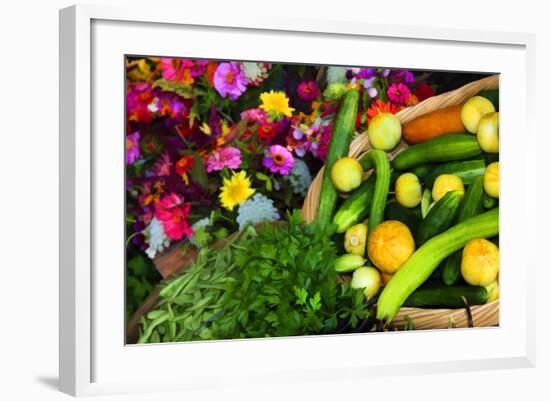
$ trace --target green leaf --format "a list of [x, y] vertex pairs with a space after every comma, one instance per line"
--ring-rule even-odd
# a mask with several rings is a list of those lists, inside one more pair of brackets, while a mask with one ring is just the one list
[[266, 175], [260, 172], [257, 172], [256, 174], [256, 178], [260, 180], [261, 181], [265, 181], [269, 180], [269, 176]]
[[186, 99], [191, 99], [194, 95], [193, 91], [193, 87], [190, 85], [183, 84], [176, 81], [169, 81], [165, 79], [159, 79], [153, 83], [153, 88], [159, 88], [163, 90], [163, 91], [172, 92]]
[[295, 302], [299, 305], [305, 305], [308, 295], [308, 291], [303, 288], [299, 288], [295, 286], [293, 288], [295, 294], [298, 299], [299, 300]]
[[310, 304], [311, 308], [315, 311], [317, 311], [321, 309], [321, 296], [319, 292], [318, 292], [316, 293], [315, 293], [314, 297], [309, 299]]

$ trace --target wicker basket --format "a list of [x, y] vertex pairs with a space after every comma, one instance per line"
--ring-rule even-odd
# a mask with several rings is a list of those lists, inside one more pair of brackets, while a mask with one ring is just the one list
[[[429, 98], [414, 106], [402, 110], [396, 115], [403, 124], [419, 116], [438, 109], [463, 103], [481, 90], [497, 89], [499, 85], [499, 78], [497, 74], [477, 81], [472, 82], [458, 89], [436, 96]], [[401, 328], [407, 325], [408, 318], [414, 323], [415, 329], [436, 329], [452, 327], [468, 327], [467, 309], [438, 309], [402, 308], [393, 322], [395, 327]], [[471, 307], [472, 320], [475, 327], [494, 326], [499, 324], [499, 300], [483, 305]], [[302, 213], [305, 220], [309, 223], [314, 219], [318, 204], [320, 193], [324, 168], [322, 168], [312, 182], [303, 204]], [[356, 135], [350, 146], [349, 156], [357, 158], [361, 156], [371, 148], [366, 132]], [[391, 159], [403, 149], [407, 147], [406, 142], [402, 141], [390, 154]]]

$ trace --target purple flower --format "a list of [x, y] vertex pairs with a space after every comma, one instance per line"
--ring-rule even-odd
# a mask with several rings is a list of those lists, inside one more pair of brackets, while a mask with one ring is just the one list
[[140, 137], [140, 133], [136, 131], [136, 132], [126, 135], [126, 164], [132, 164], [136, 161], [141, 157], [139, 142]]
[[374, 76], [376, 69], [374, 68], [363, 68], [358, 72], [357, 77], [357, 78], [364, 79], [368, 79]]
[[370, 77], [372, 78], [368, 78], [363, 81], [363, 87], [367, 89], [373, 87], [373, 83], [376, 79], [376, 77]]
[[406, 69], [402, 69], [404, 70], [399, 70], [392, 73], [392, 78], [398, 80], [396, 81], [401, 81], [408, 85], [413, 84], [415, 80], [414, 74], [410, 71]]
[[241, 69], [240, 63], [232, 62], [229, 63], [225, 62], [219, 64], [214, 75], [214, 87], [223, 98], [229, 96], [232, 100], [236, 100], [246, 89], [247, 81], [246, 77]]
[[297, 92], [299, 97], [306, 102], [310, 102], [316, 99], [320, 94], [320, 90], [316, 82], [312, 81], [303, 81], [298, 85]]
[[217, 171], [222, 170], [225, 166], [232, 170], [239, 167], [241, 163], [241, 153], [239, 149], [235, 147], [227, 147], [218, 150], [213, 153], [207, 160], [207, 172]]
[[294, 159], [290, 151], [288, 151], [285, 147], [278, 145], [271, 145], [266, 153], [266, 157], [263, 158], [262, 163], [264, 167], [268, 168], [271, 172], [278, 173], [282, 175], [288, 175], [291, 171], [294, 165]]
[[376, 97], [378, 93], [376, 88], [372, 87], [367, 89], [367, 92], [370, 98], [374, 98]]

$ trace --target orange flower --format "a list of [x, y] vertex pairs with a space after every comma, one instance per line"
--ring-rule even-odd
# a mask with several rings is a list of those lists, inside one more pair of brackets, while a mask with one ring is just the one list
[[214, 87], [214, 75], [216, 71], [218, 64], [214, 62], [209, 62], [207, 66], [206, 73], [206, 75], [207, 79], [212, 87]]
[[390, 102], [384, 102], [379, 99], [377, 99], [369, 108], [367, 111], [367, 122], [370, 123], [371, 119], [377, 115], [381, 113], [388, 112], [393, 114], [397, 113], [405, 107], [403, 106], [394, 104]]
[[419, 100], [416, 95], [412, 94], [410, 94], [410, 95], [405, 102], [405, 105], [408, 107], [413, 106], [419, 103]]

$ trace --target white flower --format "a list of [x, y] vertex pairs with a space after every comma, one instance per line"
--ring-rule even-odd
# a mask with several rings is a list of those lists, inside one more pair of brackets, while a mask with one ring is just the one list
[[277, 210], [274, 206], [272, 200], [260, 193], [256, 193], [253, 197], [248, 199], [239, 206], [237, 218], [237, 222], [239, 225], [239, 229], [243, 228], [247, 225], [254, 225], [261, 222], [268, 221], [275, 221], [280, 219], [280, 216]]
[[346, 78], [346, 74], [347, 68], [343, 67], [339, 67], [331, 66], [332, 67], [328, 67], [327, 76], [327, 82], [330, 83], [344, 83], [347, 81]]
[[170, 245], [170, 239], [166, 235], [162, 224], [159, 220], [154, 217], [144, 231], [144, 235], [149, 246], [145, 251], [149, 258], [153, 259], [157, 253], [162, 251]]
[[244, 74], [247, 80], [248, 84], [253, 86], [257, 86], [267, 77], [269, 68], [271, 67], [269, 63], [264, 63], [242, 62], [241, 65]]
[[311, 174], [306, 163], [302, 159], [296, 158], [294, 166], [287, 178], [290, 183], [295, 194], [300, 194], [304, 197], [307, 192], [312, 180]]

